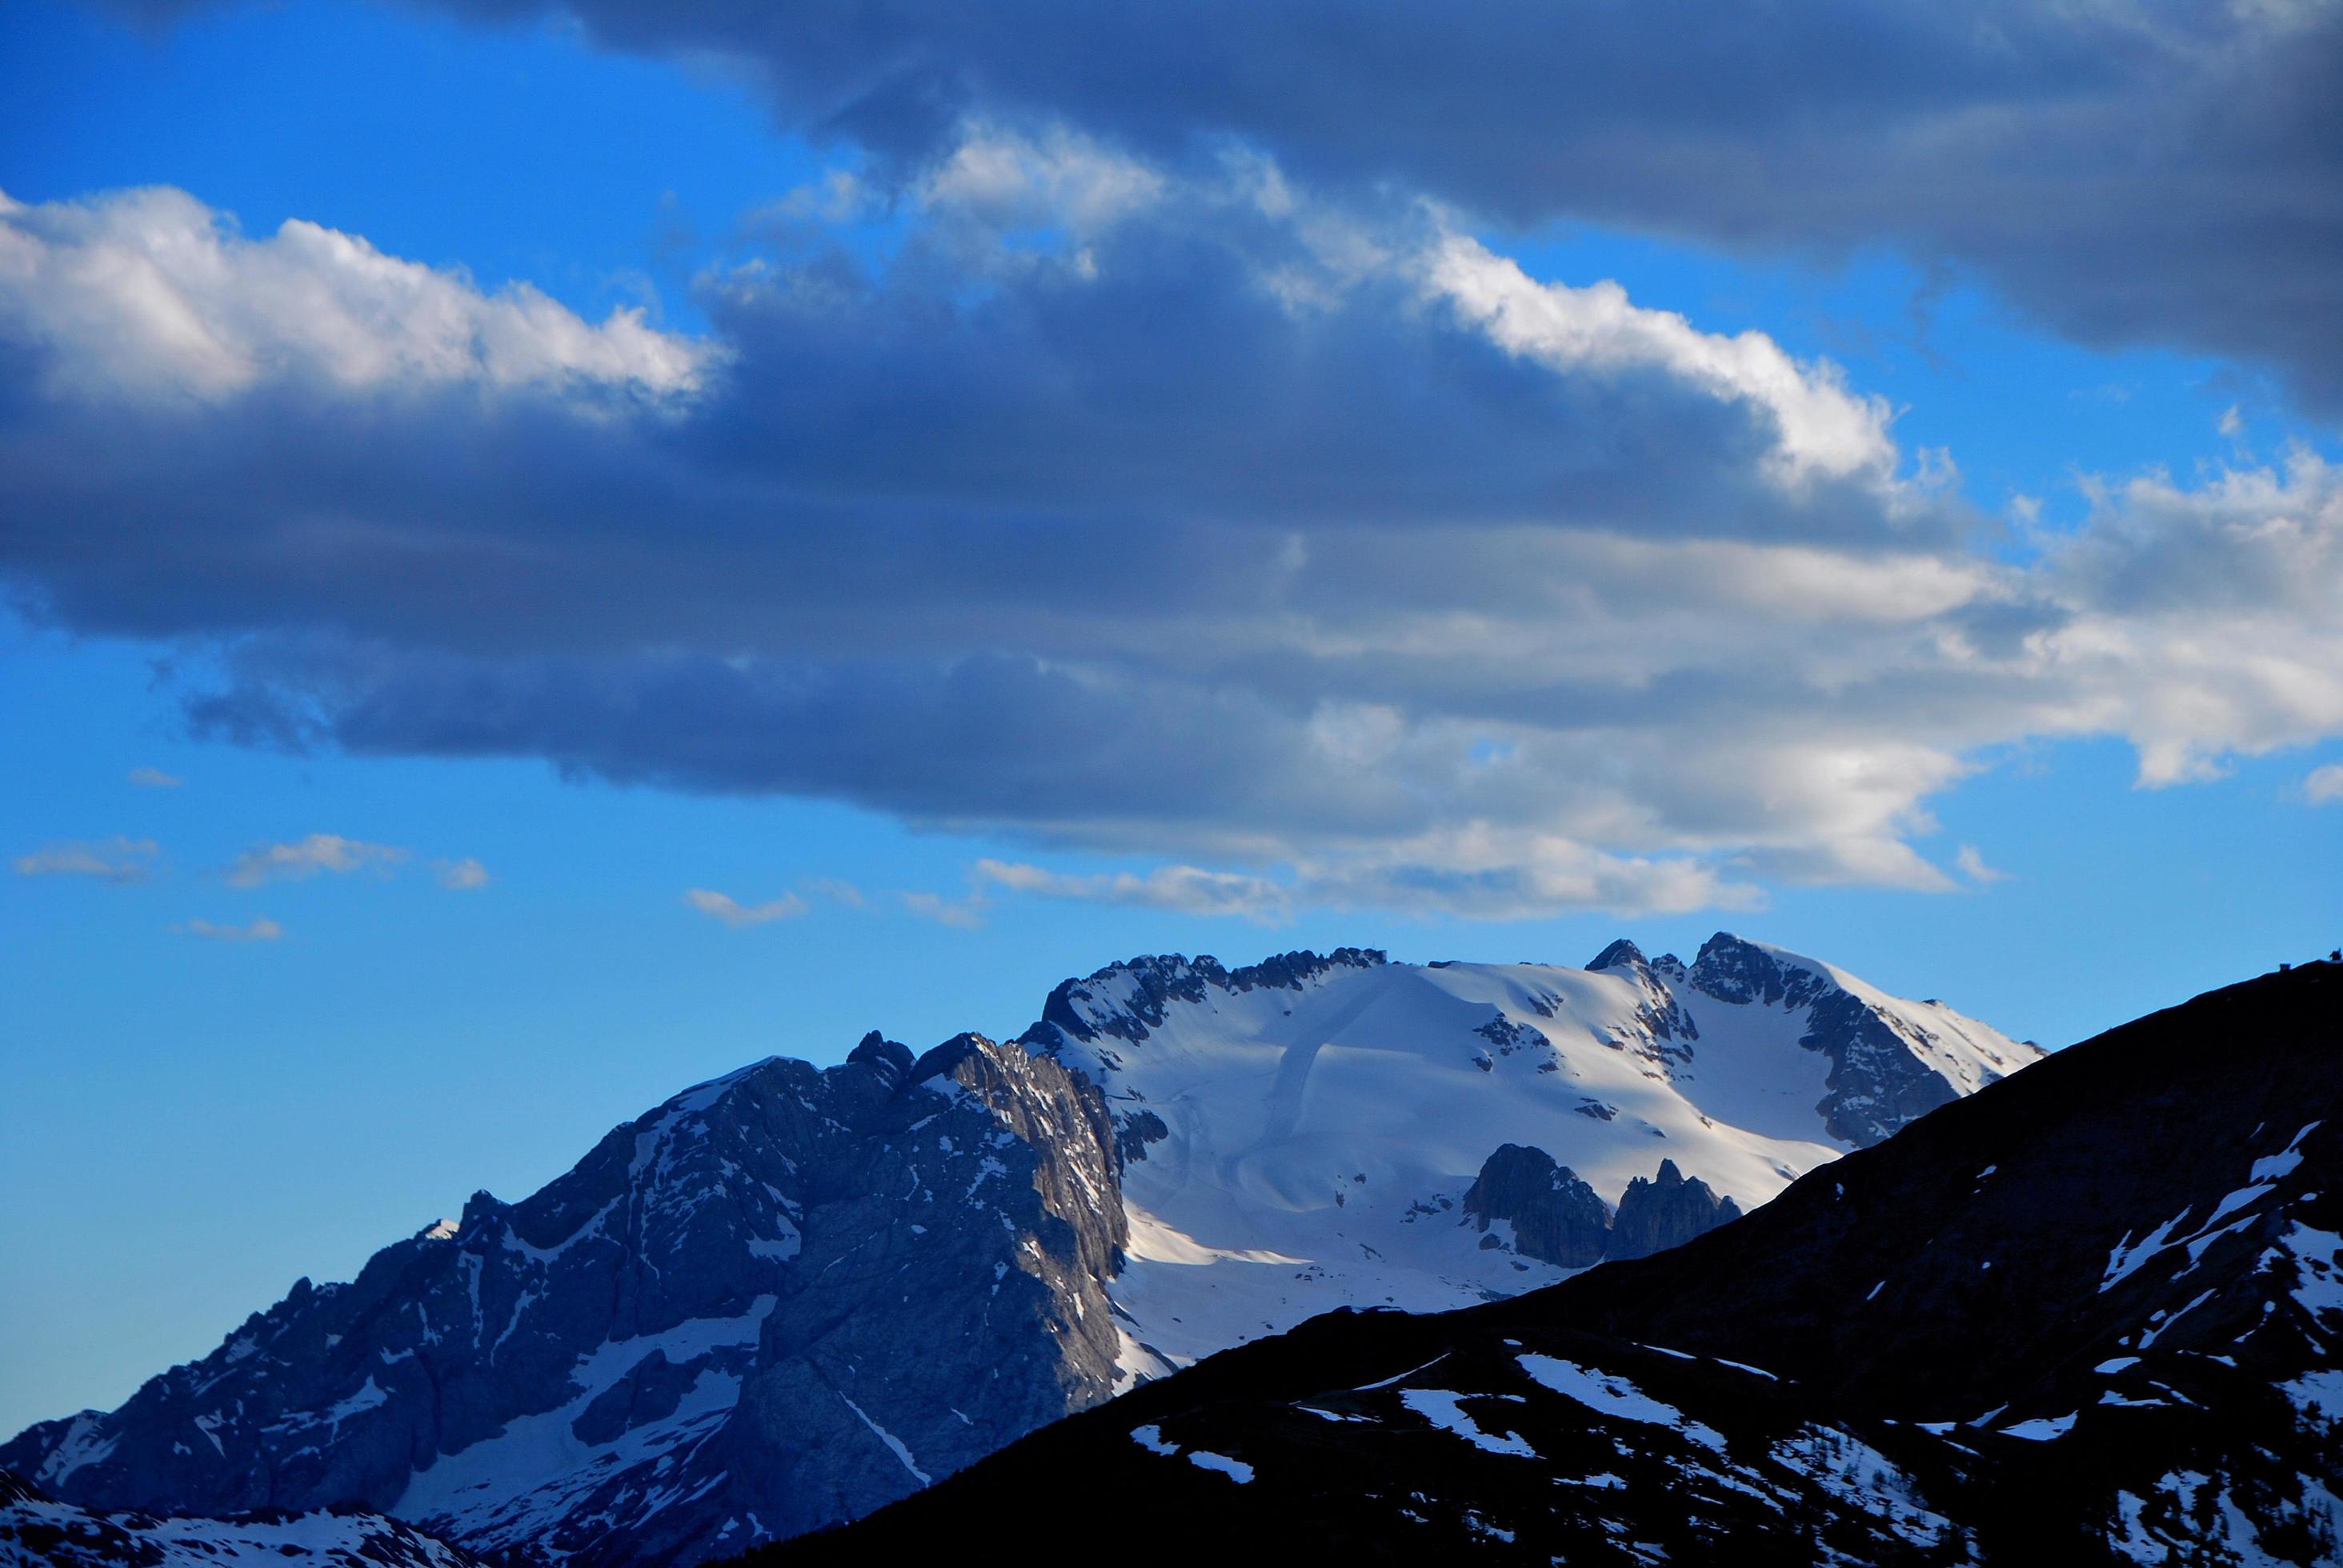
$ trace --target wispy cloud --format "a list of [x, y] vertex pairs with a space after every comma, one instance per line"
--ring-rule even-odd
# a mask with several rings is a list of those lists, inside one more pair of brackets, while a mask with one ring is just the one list
[[985, 923], [984, 913], [990, 901], [980, 894], [972, 894], [965, 899], [954, 900], [930, 891], [906, 891], [900, 895], [901, 905], [910, 913], [954, 929], [964, 930], [980, 929]]
[[262, 916], [243, 926], [225, 925], [203, 920], [191, 920], [172, 929], [178, 933], [207, 940], [234, 943], [276, 941], [285, 934], [283, 929], [276, 920]]
[[2307, 776], [2302, 786], [2305, 798], [2313, 804], [2343, 804], [2343, 763], [2322, 766]]
[[15, 873], [24, 877], [76, 876], [119, 883], [136, 882], [146, 878], [160, 847], [152, 839], [133, 839], [118, 835], [103, 840], [57, 842], [16, 858], [13, 863]]
[[139, 766], [130, 769], [126, 776], [128, 782], [141, 788], [162, 789], [177, 789], [185, 782], [183, 778], [149, 766]]
[[345, 875], [368, 869], [385, 873], [408, 858], [409, 851], [402, 848], [371, 843], [332, 834], [314, 833], [293, 842], [257, 846], [238, 856], [224, 874], [231, 886], [248, 888], [272, 881], [305, 879], [324, 872]]
[[1205, 915], [1239, 915], [1263, 923], [1276, 923], [1290, 916], [1291, 890], [1282, 884], [1255, 876], [1213, 871], [1184, 865], [1158, 868], [1145, 873], [1066, 874], [1034, 865], [986, 859], [976, 863], [973, 874], [979, 881], [1030, 895]]
[[2011, 874], [1986, 864], [1976, 845], [1963, 844], [1955, 857], [1955, 867], [1966, 877], [1975, 883], [1986, 885], [2008, 879]]
[[838, 879], [821, 878], [813, 879], [804, 884], [807, 890], [846, 907], [860, 909], [866, 907], [867, 900], [862, 890], [854, 884]]
[[457, 890], [474, 890], [488, 886], [493, 878], [478, 859], [467, 857], [455, 859], [440, 859], [433, 862], [434, 875], [441, 887]]
[[685, 902], [702, 913], [737, 928], [790, 920], [806, 914], [809, 907], [804, 899], [792, 891], [759, 904], [745, 905], [725, 893], [705, 889], [690, 889], [683, 895]]

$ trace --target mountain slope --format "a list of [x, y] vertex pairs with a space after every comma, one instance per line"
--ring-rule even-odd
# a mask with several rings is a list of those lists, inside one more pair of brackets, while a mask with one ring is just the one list
[[73, 1504], [189, 1513], [355, 1503], [388, 1512], [475, 1551], [532, 1562], [689, 1563], [864, 1513], [1121, 1389], [1342, 1303], [1449, 1308], [1513, 1293], [1698, 1233], [1807, 1171], [2039, 1054], [1935, 1004], [1899, 1002], [1825, 965], [1720, 933], [1689, 966], [1615, 942], [1593, 967], [1388, 964], [1380, 953], [1292, 954], [1233, 972], [1205, 958], [1142, 958], [1060, 986], [1017, 1043], [964, 1035], [921, 1058], [874, 1033], [834, 1069], [774, 1059], [695, 1088], [606, 1137], [575, 1169], [517, 1205], [478, 1193], [462, 1215], [383, 1250], [349, 1285], [297, 1285], [206, 1357], [152, 1380], [121, 1409], [38, 1424], [0, 1448], [0, 1461]]
[[1447, 1316], [1333, 1313], [1072, 1418], [853, 1528], [783, 1549], [773, 1563], [870, 1560], [999, 1528], [1040, 1506], [1076, 1539], [1143, 1509], [1148, 1529], [1118, 1538], [1124, 1561], [1174, 1563], [1242, 1541], [1254, 1554], [1303, 1548], [1383, 1562], [1464, 1555], [1535, 1562], [2333, 1563], [2343, 1515], [2343, 965], [2322, 964], [2217, 991], [2086, 1042], [1802, 1181], [1749, 1218], [1650, 1259], [1607, 1264], [1536, 1293]]
[[210, 1356], [150, 1381], [122, 1410], [38, 1425], [0, 1449], [0, 1462], [86, 1506], [208, 1513], [355, 1502], [396, 1513], [472, 1547], [588, 1563], [683, 1561], [865, 1512], [1111, 1391], [1116, 1344], [1101, 1284], [1123, 1233], [1098, 1094], [1047, 1059], [965, 1036], [920, 1058], [873, 1035], [840, 1068], [772, 1060], [699, 1087], [609, 1135], [574, 1170], [518, 1206], [478, 1194], [462, 1217], [382, 1251], [351, 1285], [297, 1286]]
[[1342, 1305], [1437, 1310], [1554, 1282], [1587, 1259], [1520, 1242], [1512, 1224], [1463, 1226], [1465, 1197], [1502, 1146], [1526, 1146], [1558, 1162], [1611, 1210], [1665, 1162], [1744, 1208], [1765, 1201], [1795, 1177], [2038, 1058], [2040, 1052], [1936, 1003], [1903, 1003], [1822, 962], [1720, 933], [1689, 967], [1615, 941], [1585, 971], [1549, 965], [1393, 964], [1354, 949], [1229, 971], [1209, 960], [1137, 960], [1060, 986], [1022, 1043], [1076, 1066], [1105, 1087], [1123, 1156], [1131, 1258], [1110, 1289], [1126, 1321], [1126, 1366], [1154, 1373]]
[[162, 1518], [137, 1513], [101, 1513], [56, 1502], [11, 1473], [0, 1470], [0, 1568], [232, 1568], [237, 1564], [322, 1563], [333, 1568], [480, 1568], [479, 1560], [380, 1514], [346, 1511], [253, 1515], [236, 1519]]

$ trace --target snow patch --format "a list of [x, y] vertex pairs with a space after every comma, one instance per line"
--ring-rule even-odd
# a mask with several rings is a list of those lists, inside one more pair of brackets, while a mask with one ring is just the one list
[[1465, 1397], [1512, 1398], [1518, 1402], [1520, 1396], [1469, 1396], [1441, 1390], [1409, 1389], [1402, 1392], [1402, 1403], [1436, 1426], [1467, 1441], [1483, 1452], [1534, 1459], [1539, 1457], [1535, 1450], [1517, 1434], [1510, 1432], [1496, 1435], [1483, 1430], [1461, 1407]]
[[1228, 1475], [1238, 1484], [1250, 1483], [1254, 1478], [1254, 1470], [1250, 1464], [1227, 1456], [1207, 1451], [1196, 1450], [1186, 1455], [1192, 1463], [1201, 1468]]
[[1535, 1382], [1607, 1417], [1667, 1427], [1710, 1449], [1722, 1453], [1725, 1443], [1720, 1433], [1642, 1391], [1627, 1379], [1564, 1360], [1532, 1352], [1515, 1358], [1523, 1370]]

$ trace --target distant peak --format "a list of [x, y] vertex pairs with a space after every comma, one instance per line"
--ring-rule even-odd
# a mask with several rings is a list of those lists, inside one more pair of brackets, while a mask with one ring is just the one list
[[1020, 1039], [1028, 1043], [1048, 1045], [1047, 1029], [1053, 1028], [1068, 1039], [1088, 1041], [1106, 1033], [1135, 1043], [1161, 1023], [1171, 1002], [1203, 1002], [1210, 989], [1236, 994], [1260, 989], [1300, 990], [1315, 977], [1339, 968], [1374, 968], [1389, 962], [1383, 950], [1343, 947], [1323, 955], [1306, 950], [1275, 955], [1232, 972], [1211, 955], [1144, 955], [1099, 970], [1084, 979], [1062, 981], [1047, 999], [1041, 1022]]
[[1704, 943], [1688, 975], [1694, 988], [1710, 996], [1736, 1004], [1755, 1001], [1767, 1005], [1803, 1006], [1825, 990], [1835, 990], [1835, 983], [1789, 956], [1727, 931], [1719, 931]]
[[866, 1034], [847, 1058], [849, 1064], [860, 1064], [886, 1071], [893, 1080], [900, 1081], [913, 1067], [914, 1055], [908, 1046], [888, 1040], [876, 1029]]
[[924, 1083], [940, 1076], [949, 1075], [962, 1062], [970, 1057], [998, 1050], [996, 1043], [983, 1035], [971, 1031], [964, 1031], [940, 1044], [919, 1057], [915, 1064], [907, 1062], [907, 1070], [914, 1081]]
[[1616, 967], [1648, 964], [1645, 956], [1633, 940], [1623, 938], [1613, 941], [1585, 966], [1590, 971], [1602, 970]]

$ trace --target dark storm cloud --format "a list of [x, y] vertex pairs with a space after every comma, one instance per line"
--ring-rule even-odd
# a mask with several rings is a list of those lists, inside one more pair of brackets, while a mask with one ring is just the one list
[[1502, 224], [1588, 218], [1736, 246], [1832, 256], [1891, 245], [1923, 263], [1971, 267], [2052, 327], [2093, 345], [2167, 344], [2277, 367], [2318, 407], [2343, 411], [2343, 7], [2305, 0], [2233, 4], [1921, 4], [1851, 0], [1755, 6], [1726, 0], [1455, 0], [1380, 5], [1189, 0], [1151, 5], [1024, 0], [992, 5], [597, 0], [437, 0], [446, 8], [481, 17], [574, 13], [601, 42], [649, 54], [712, 55], [753, 65], [786, 126], [865, 146], [899, 170], [919, 169], [950, 147], [968, 117], [1064, 121], [1163, 161], [1191, 160], [1219, 137], [1247, 139], [1314, 185], [1356, 188], [1393, 181]]

